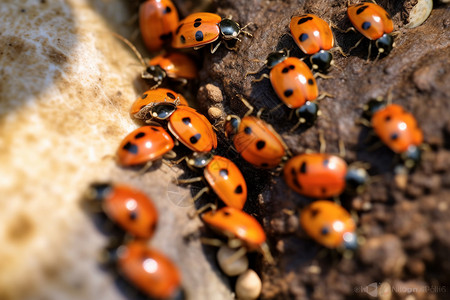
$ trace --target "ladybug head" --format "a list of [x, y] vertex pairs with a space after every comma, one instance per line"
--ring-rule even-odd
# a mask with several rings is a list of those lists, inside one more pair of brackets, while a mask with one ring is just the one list
[[299, 120], [300, 124], [308, 126], [312, 126], [315, 122], [319, 113], [319, 107], [316, 103], [308, 101], [306, 101], [305, 104], [295, 110], [295, 113]]
[[372, 99], [364, 105], [363, 112], [363, 118], [369, 120], [370, 120], [375, 113], [376, 112], [386, 106], [386, 101], [379, 97], [380, 98]]
[[358, 246], [357, 236], [355, 232], [345, 232], [343, 235], [343, 242], [342, 246], [347, 250], [356, 250]]
[[401, 153], [400, 157], [401, 157], [404, 166], [409, 169], [412, 169], [420, 162], [421, 158], [421, 151], [419, 147], [411, 144], [405, 152]]
[[394, 39], [393, 38], [390, 34], [386, 34], [386, 33], [378, 39], [376, 40], [375, 44], [378, 49], [378, 52], [383, 54], [387, 54], [392, 50], [393, 46]]
[[241, 120], [238, 116], [234, 115], [228, 115], [225, 122], [225, 134], [227, 138], [233, 139], [234, 135], [237, 134], [241, 121]]
[[215, 156], [211, 153], [204, 153], [194, 152], [187, 160], [187, 162], [188, 166], [194, 168], [198, 169], [206, 167], [210, 162], [213, 158]]
[[313, 55], [312, 55], [310, 59], [311, 63], [313, 69], [321, 72], [325, 72], [330, 68], [332, 61], [332, 55], [329, 51], [321, 50], [320, 51]]
[[157, 104], [153, 106], [151, 110], [151, 114], [152, 118], [155, 118], [159, 120], [164, 120], [170, 117], [176, 109], [176, 104], [168, 102], [163, 102]]
[[90, 185], [85, 194], [85, 197], [88, 201], [93, 202], [100, 202], [104, 200], [111, 192], [113, 188], [113, 186], [109, 183], [94, 183]]
[[142, 73], [142, 78], [146, 79], [150, 79], [154, 81], [159, 84], [163, 81], [167, 74], [166, 73], [159, 65], [150, 65], [146, 67], [146, 68]]
[[346, 185], [346, 190], [347, 190], [352, 193], [360, 194], [364, 189], [369, 179], [369, 176], [365, 168], [359, 167], [349, 167], [347, 173], [345, 177]]
[[270, 69], [274, 67], [276, 65], [287, 59], [289, 56], [289, 51], [286, 49], [282, 49], [282, 50], [270, 53], [267, 57], [266, 62], [267, 67]]
[[241, 29], [238, 23], [229, 19], [225, 18], [218, 24], [222, 35], [222, 38], [226, 40], [237, 39], [238, 35], [241, 33]]

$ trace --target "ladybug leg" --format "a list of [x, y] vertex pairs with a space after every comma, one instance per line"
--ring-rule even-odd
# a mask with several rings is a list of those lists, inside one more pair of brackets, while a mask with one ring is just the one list
[[239, 97], [241, 101], [248, 109], [249, 110], [245, 113], [244, 117], [248, 116], [254, 111], [254, 107], [242, 96], [240, 95]]
[[247, 249], [244, 247], [240, 247], [239, 249], [230, 256], [224, 261], [224, 264], [228, 265], [233, 263], [239, 259], [243, 256], [247, 254]]
[[264, 257], [269, 264], [275, 264], [274, 258], [273, 257], [271, 253], [267, 243], [263, 243], [260, 249]]
[[314, 78], [321, 77], [319, 78], [327, 79], [334, 78], [333, 76], [327, 75], [324, 74], [319, 72], [315, 72], [314, 74]]
[[173, 159], [177, 156], [176, 152], [175, 152], [172, 150], [171, 150], [165, 154], [164, 155], [163, 157], [167, 159]]
[[203, 177], [201, 176], [197, 177], [196, 177], [185, 179], [177, 179], [175, 183], [180, 184], [186, 184], [199, 182], [203, 180]]
[[210, 191], [209, 187], [205, 187], [201, 189], [191, 200], [192, 203], [194, 203], [205, 193]]
[[353, 49], [357, 48], [364, 38], [363, 36], [357, 43], [348, 50], [347, 55], [349, 55]]
[[[372, 43], [372, 42], [369, 43], [368, 51], [368, 55], [366, 61], [367, 62], [371, 61], [370, 60], [371, 55]], [[378, 56], [377, 57], [378, 59]]]
[[219, 41], [216, 46], [213, 46], [213, 43], [211, 43], [211, 54], [214, 54], [217, 50], [220, 45], [221, 45], [222, 41]]
[[149, 161], [138, 171], [137, 176], [140, 176], [144, 174], [152, 167], [153, 163], [152, 161]]
[[[251, 80], [253, 81], [251, 82], [259, 82], [265, 79], [269, 79], [270, 78], [268, 74], [262, 74], [259, 78]], [[249, 72], [248, 74], [250, 74]]]
[[220, 247], [225, 244], [224, 243], [224, 242], [218, 239], [209, 238], [205, 238], [204, 237], [200, 238], [201, 243], [207, 245], [216, 247]]
[[245, 30], [247, 27], [254, 24], [255, 23], [251, 22], [245, 25], [245, 26], [241, 28], [240, 32], [241, 32], [248, 36], [253, 37], [253, 35], [249, 32]]
[[326, 92], [322, 92], [316, 99], [316, 101], [319, 101], [325, 98], [326, 97], [330, 98], [334, 98], [334, 95], [330, 94]]

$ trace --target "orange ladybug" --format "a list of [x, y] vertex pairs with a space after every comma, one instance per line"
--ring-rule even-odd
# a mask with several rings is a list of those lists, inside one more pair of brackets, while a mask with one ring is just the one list
[[[209, 185], [209, 186], [226, 205], [241, 210], [245, 205], [247, 198], [247, 184], [239, 168], [230, 160], [224, 157], [207, 153], [202, 153], [194, 152], [187, 160], [188, 166], [194, 169], [203, 169], [203, 177], [199, 177], [185, 180], [179, 180], [178, 183], [191, 183], [205, 179]], [[206, 187], [194, 196], [194, 201], [200, 197], [204, 193], [210, 189]]]
[[135, 118], [140, 119], [147, 119], [152, 108], [156, 103], [167, 102], [173, 103], [177, 105], [183, 105], [188, 106], [188, 102], [186, 100], [182, 95], [177, 93], [172, 90], [164, 88], [157, 88], [148, 90], [141, 95], [132, 105], [130, 111], [130, 115]]
[[355, 167], [348, 167], [346, 162], [341, 158], [335, 155], [320, 153], [312, 153], [310, 154], [301, 154], [292, 158], [285, 164], [283, 173], [285, 181], [291, 189], [302, 195], [313, 198], [326, 198], [339, 196], [347, 187], [349, 191], [360, 191], [368, 181], [368, 174], [364, 169]]
[[147, 0], [140, 5], [139, 12], [139, 24], [142, 37], [147, 48], [151, 51], [159, 51], [165, 43], [170, 42], [177, 27], [178, 26], [179, 18], [177, 10], [171, 0]]
[[182, 298], [183, 292], [181, 286], [181, 277], [180, 272], [175, 264], [167, 256], [153, 248], [147, 246], [144, 242], [138, 241], [133, 241], [119, 247], [115, 252], [116, 262], [116, 267], [119, 274], [141, 291], [147, 296], [153, 299], [178, 299]]
[[381, 141], [395, 153], [399, 154], [407, 167], [412, 168], [420, 161], [421, 155], [420, 146], [423, 142], [423, 133], [419, 127], [417, 122], [413, 115], [405, 111], [400, 105], [394, 104], [387, 105], [386, 102], [379, 99], [369, 101], [365, 108], [365, 117], [371, 119], [371, 125], [374, 131]]
[[355, 232], [356, 226], [354, 221], [349, 213], [344, 208], [332, 201], [319, 200], [312, 203], [303, 209], [300, 214], [300, 224], [305, 232], [318, 243], [328, 248], [333, 248], [357, 249], [357, 240]]
[[[238, 23], [227, 18], [223, 19], [217, 14], [203, 12], [199, 12], [190, 15], [180, 21], [172, 41], [172, 47], [177, 49], [186, 48], [191, 48], [198, 49], [208, 44], [211, 44], [211, 53], [214, 53], [223, 41], [227, 49], [234, 50], [236, 49], [228, 47], [227, 41], [234, 40], [241, 40], [237, 37], [242, 33], [251, 36], [251, 34], [244, 30], [248, 26], [245, 26], [242, 29]], [[218, 40], [220, 37], [221, 39], [214, 48], [212, 43]]]
[[199, 113], [194, 109], [187, 106], [178, 106], [173, 103], [167, 102], [162, 102], [154, 105], [151, 111], [152, 120], [163, 121], [167, 120], [168, 128], [173, 135], [188, 148], [196, 152], [209, 152], [217, 147], [217, 137], [210, 122], [208, 121], [206, 117]]
[[157, 56], [149, 60], [147, 64], [143, 63], [146, 68], [142, 75], [143, 78], [153, 80], [156, 84], [154, 87], [161, 85], [166, 77], [179, 82], [184, 85], [188, 80], [192, 80], [198, 77], [198, 70], [196, 65], [192, 58], [186, 54], [174, 52], [169, 53]]
[[232, 139], [237, 152], [248, 162], [257, 167], [264, 168], [273, 168], [278, 166], [283, 162], [287, 160], [287, 154], [286, 147], [280, 136], [276, 133], [272, 126], [261, 119], [257, 117], [245, 115], [242, 119], [235, 115], [228, 115], [226, 119], [225, 128], [225, 133], [227, 137]]
[[[356, 5], [350, 5], [347, 9], [347, 13], [350, 20], [354, 27], [369, 40], [374, 41], [379, 53], [383, 53], [387, 54], [392, 50], [394, 39], [390, 33], [393, 31], [393, 24], [391, 16], [380, 6], [374, 3], [364, 2]], [[370, 47], [369, 49], [369, 56], [370, 54]]]
[[260, 81], [264, 78], [269, 78], [272, 86], [278, 96], [285, 105], [290, 108], [295, 110], [295, 113], [299, 120], [292, 130], [302, 124], [307, 124], [312, 125], [316, 119], [319, 113], [318, 105], [312, 101], [320, 99], [324, 94], [319, 97], [317, 84], [313, 74], [306, 64], [298, 58], [293, 57], [289, 57], [289, 53], [287, 49], [283, 49], [269, 54], [266, 60], [266, 65], [270, 70], [269, 75], [265, 74], [254, 81]]
[[332, 54], [328, 51], [334, 47], [334, 38], [330, 27], [326, 21], [315, 15], [311, 14], [304, 14], [306, 15], [296, 16], [291, 19], [290, 26], [290, 31], [295, 42], [304, 53], [311, 56], [309, 57], [313, 69], [326, 72], [332, 64]]
[[122, 166], [134, 166], [141, 165], [145, 163], [150, 163], [160, 158], [165, 155], [174, 156], [171, 151], [174, 146], [174, 143], [172, 138], [164, 128], [157, 126], [144, 126], [134, 130], [125, 137], [120, 144], [117, 153], [117, 162]]
[[90, 185], [86, 194], [87, 203], [91, 210], [101, 210], [113, 223], [117, 224], [124, 230], [136, 238], [144, 239], [148, 239], [152, 237], [156, 229], [158, 218], [158, 213], [151, 199], [142, 192], [130, 186], [121, 184], [101, 183], [95, 183]]
[[238, 209], [231, 207], [224, 207], [220, 209], [206, 212], [201, 215], [202, 221], [214, 230], [222, 234], [232, 241], [239, 240], [240, 244], [236, 246], [236, 244], [231, 248], [244, 247], [248, 251], [254, 251], [258, 250], [262, 251], [266, 258], [270, 262], [272, 262], [272, 257], [270, 254], [266, 241], [266, 235], [262, 227], [254, 217]]

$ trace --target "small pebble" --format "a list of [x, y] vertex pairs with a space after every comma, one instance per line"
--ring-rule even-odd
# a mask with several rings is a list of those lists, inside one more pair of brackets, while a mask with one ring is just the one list
[[221, 117], [223, 112], [220, 108], [214, 107], [210, 107], [208, 110], [208, 115], [213, 119], [217, 119]]
[[241, 274], [238, 278], [236, 284], [236, 288], [235, 288], [237, 299], [244, 300], [248, 300], [257, 299], [261, 292], [262, 288], [262, 284], [261, 280], [255, 271], [249, 269]]
[[229, 276], [236, 276], [245, 272], [248, 268], [249, 263], [248, 259], [246, 255], [241, 256], [241, 257], [230, 262], [229, 258], [235, 253], [236, 253], [237, 249], [233, 249], [223, 244], [219, 249], [217, 253], [217, 260], [220, 267], [225, 274]]

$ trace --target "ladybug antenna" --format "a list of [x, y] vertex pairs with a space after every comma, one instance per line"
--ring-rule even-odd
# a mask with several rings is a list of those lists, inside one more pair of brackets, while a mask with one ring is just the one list
[[112, 32], [113, 35], [120, 40], [126, 44], [134, 53], [140, 62], [144, 67], [148, 67], [147, 66], [143, 57], [134, 45], [127, 39], [121, 35], [114, 32]]

